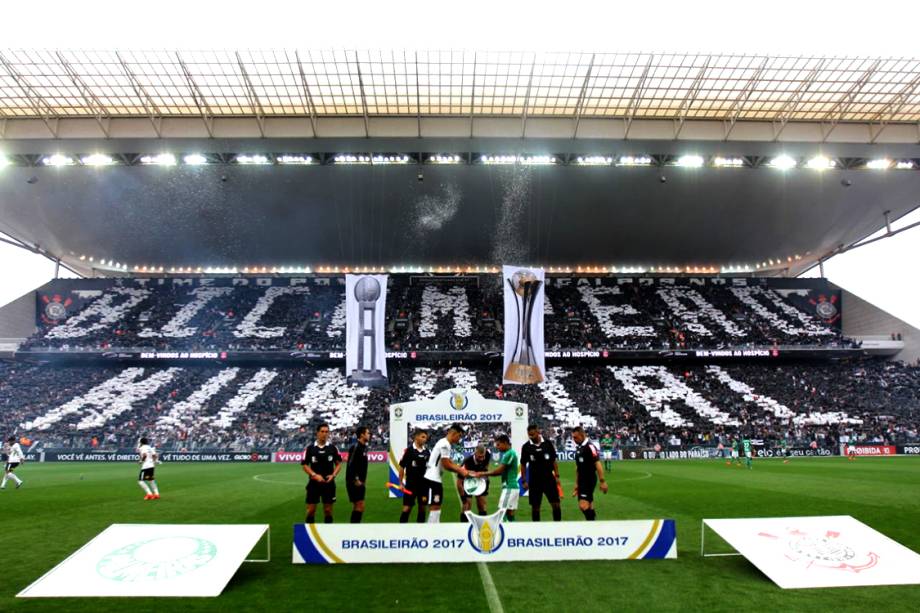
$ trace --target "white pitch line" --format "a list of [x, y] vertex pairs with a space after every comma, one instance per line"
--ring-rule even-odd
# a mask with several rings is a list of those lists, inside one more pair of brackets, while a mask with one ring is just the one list
[[[490, 613], [505, 613], [490, 571], [485, 562], [477, 562], [476, 564], [479, 572], [485, 596], [489, 607]], [[457, 485], [457, 476], [453, 473], [454, 481], [454, 492], [460, 502], [462, 507], [462, 502]]]
[[642, 471], [643, 475], [621, 479], [611, 480], [610, 483], [626, 482], [627, 481], [642, 480], [650, 478], [653, 476], [650, 472]]
[[476, 562], [489, 607], [490, 613], [504, 613], [504, 611], [488, 566], [485, 562]]
[[253, 475], [253, 480], [264, 483], [280, 484], [285, 485], [302, 485], [305, 484], [300, 482], [284, 481], [280, 481], [269, 479], [261, 478], [267, 475], [272, 475], [272, 473]]

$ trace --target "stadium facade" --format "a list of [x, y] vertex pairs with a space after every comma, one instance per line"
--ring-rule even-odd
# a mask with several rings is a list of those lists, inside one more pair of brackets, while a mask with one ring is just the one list
[[[229, 444], [235, 428], [260, 428], [242, 435], [280, 445], [321, 414], [309, 402], [340, 408], [341, 429], [378, 413], [389, 402], [452, 384], [478, 383], [494, 393], [501, 311], [490, 292], [502, 263], [542, 265], [549, 275], [548, 351], [555, 378], [540, 390], [521, 393], [558, 427], [569, 426], [571, 411], [647, 442], [724, 435], [734, 421], [775, 436], [789, 413], [801, 416], [802, 436], [840, 437], [841, 429], [866, 424], [865, 437], [917, 434], [906, 397], [877, 382], [889, 375], [913, 390], [915, 372], [866, 358], [920, 358], [920, 332], [827, 281], [794, 277], [886, 229], [917, 207], [920, 188], [920, 105], [916, 63], [907, 60], [591, 54], [508, 56], [492, 54], [291, 53], [140, 54], [2, 51], [0, 210], [5, 241], [46, 256], [86, 279], [53, 282], [0, 309], [7, 386], [57, 377], [42, 408], [71, 416], [51, 422], [27, 399], [7, 408], [11, 427], [40, 432], [42, 423], [65, 425], [65, 434], [105, 438], [156, 424], [165, 415], [204, 418], [207, 442]], [[338, 383], [341, 347], [329, 336], [345, 272], [390, 272], [396, 280], [388, 300], [388, 343], [397, 371], [386, 391], [360, 392]], [[243, 318], [275, 287], [312, 287], [268, 300], [263, 316], [285, 331], [265, 340], [239, 333]], [[878, 407], [840, 406], [857, 371]], [[165, 327], [188, 306], [187, 337], [173, 337]], [[458, 308], [467, 304], [470, 334], [458, 333]], [[121, 386], [137, 393], [115, 403], [106, 395]], [[601, 404], [588, 393], [592, 381], [609, 392]], [[782, 390], [788, 379], [820, 401]], [[34, 365], [49, 360], [70, 362], [68, 368]], [[420, 334], [423, 321], [435, 327], [434, 337]], [[787, 333], [811, 326], [825, 334]], [[652, 389], [672, 400], [641, 396]], [[200, 287], [229, 289], [204, 296]], [[732, 401], [718, 385], [742, 395]]]

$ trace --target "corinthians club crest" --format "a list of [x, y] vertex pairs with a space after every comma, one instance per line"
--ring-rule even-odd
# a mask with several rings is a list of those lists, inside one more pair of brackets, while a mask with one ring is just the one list
[[48, 325], [55, 325], [68, 317], [68, 307], [74, 302], [70, 297], [65, 299], [61, 296], [56, 294], [52, 296], [43, 295], [41, 299], [45, 306], [44, 307], [41, 316], [41, 320]]
[[784, 542], [786, 558], [802, 565], [805, 569], [820, 568], [858, 573], [876, 566], [879, 560], [878, 554], [871, 551], [859, 551], [843, 539], [838, 531], [828, 530], [821, 534], [814, 534], [794, 528], [787, 528], [785, 535], [775, 535], [764, 532], [759, 533], [759, 536], [770, 540]]
[[835, 294], [828, 296], [821, 294], [814, 298], [809, 299], [810, 304], [814, 305], [816, 314], [827, 323], [834, 323], [840, 318], [839, 311], [837, 306], [838, 296]]

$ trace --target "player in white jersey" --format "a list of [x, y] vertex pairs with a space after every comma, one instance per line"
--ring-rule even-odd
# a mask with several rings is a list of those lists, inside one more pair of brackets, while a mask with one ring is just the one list
[[139, 446], [137, 450], [141, 467], [138, 478], [138, 483], [145, 493], [144, 500], [155, 500], [160, 498], [156, 481], [154, 475], [155, 468], [158, 462], [158, 455], [155, 448], [150, 445], [147, 438], [141, 438]]
[[25, 457], [20, 445], [17, 441], [15, 437], [9, 437], [8, 441], [7, 455], [7, 459], [0, 489], [5, 489], [8, 480], [15, 481], [17, 490], [24, 482], [14, 474], [15, 469], [23, 462], [25, 461]]
[[452, 461], [451, 456], [452, 447], [460, 441], [463, 433], [462, 427], [458, 424], [452, 424], [449, 428], [446, 436], [438, 441], [431, 451], [425, 474], [425, 486], [428, 491], [428, 499], [430, 506], [430, 511], [427, 523], [440, 523], [440, 511], [443, 500], [443, 489], [442, 478], [444, 470], [466, 477], [469, 473], [466, 469]]

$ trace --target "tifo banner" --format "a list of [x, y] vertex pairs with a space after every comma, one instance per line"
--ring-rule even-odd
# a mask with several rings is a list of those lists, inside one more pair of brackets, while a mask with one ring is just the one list
[[387, 275], [346, 275], [346, 376], [349, 381], [363, 385], [385, 385], [387, 375], [384, 340]]
[[545, 376], [544, 333], [544, 270], [540, 268], [529, 268], [513, 266], [503, 266], [504, 306], [504, 341], [503, 384], [532, 384], [542, 382]]
[[[303, 460], [304, 454], [304, 450], [296, 451], [280, 451], [273, 453], [271, 461], [274, 463], [299, 463]], [[387, 461], [387, 451], [367, 451], [367, 460], [371, 463], [383, 463]], [[338, 452], [342, 460], [347, 462], [348, 458], [348, 452]]]
[[357, 525], [317, 524], [298, 524], [294, 526], [293, 563], [328, 564], [355, 563], [434, 563], [622, 559], [677, 558], [675, 521], [670, 519], [582, 522], [524, 522], [502, 523], [500, 512], [489, 516], [472, 515], [472, 523], [410, 524], [361, 524]]
[[19, 593], [18, 597], [213, 597], [219, 595], [242, 563], [269, 529], [268, 525], [120, 524], [113, 524], [57, 566]]
[[778, 585], [783, 589], [906, 584], [920, 584], [920, 555], [848, 515], [805, 517], [727, 519], [703, 519], [704, 529], [708, 526]]

